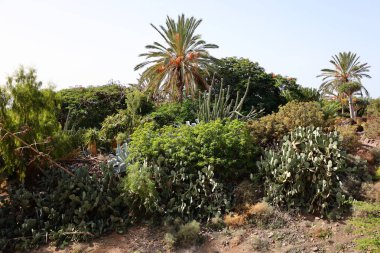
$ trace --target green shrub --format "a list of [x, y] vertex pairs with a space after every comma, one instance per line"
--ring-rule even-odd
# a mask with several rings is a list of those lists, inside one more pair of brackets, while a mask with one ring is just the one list
[[140, 125], [142, 121], [144, 116], [152, 111], [153, 107], [152, 103], [149, 101], [145, 95], [136, 89], [130, 89], [126, 91], [126, 109], [120, 110], [116, 113], [111, 115], [108, 115], [101, 124], [100, 136], [109, 142], [111, 142], [117, 138], [118, 134], [124, 134], [128, 136], [133, 132], [136, 127]]
[[294, 102], [294, 101], [280, 107], [279, 112], [272, 114], [250, 122], [249, 125], [250, 130], [253, 137], [264, 146], [280, 140], [286, 134], [300, 126], [304, 127], [309, 126], [322, 127], [326, 126], [326, 123], [323, 112], [320, 106], [317, 102]]
[[130, 159], [135, 160], [144, 161], [146, 158], [148, 162], [155, 161], [158, 165], [160, 159], [165, 159], [169, 167], [179, 164], [193, 172], [204, 168], [209, 165], [213, 166], [216, 178], [230, 181], [234, 179], [236, 180], [255, 166], [255, 159], [258, 155], [259, 149], [255, 143], [253, 142], [245, 123], [236, 120], [223, 122], [219, 120], [207, 123], [201, 123], [193, 127], [185, 125], [179, 127], [167, 126], [160, 129], [156, 129], [153, 123], [146, 124], [142, 127], [138, 128], [131, 136], [130, 149]]
[[302, 128], [301, 127], [294, 130], [289, 136], [285, 136], [278, 150], [266, 150], [263, 160], [257, 163], [264, 176], [265, 194], [268, 200], [277, 206], [305, 209], [312, 213], [325, 214], [335, 209], [339, 211], [349, 198], [348, 194], [342, 189], [342, 181], [346, 173], [350, 174], [345, 152], [341, 151], [341, 138], [337, 132], [325, 133], [319, 128], [310, 127]]
[[151, 114], [147, 115], [147, 118], [153, 120], [159, 126], [184, 124], [187, 121], [191, 122], [195, 122], [196, 118], [196, 105], [193, 101], [189, 100], [185, 100], [184, 102], [180, 103], [165, 103], [158, 106]]
[[75, 171], [75, 176], [69, 176], [57, 170], [47, 170], [37, 186], [30, 191], [22, 186], [10, 187], [9, 196], [1, 196], [0, 201], [0, 241], [1, 249], [6, 251], [25, 250], [53, 240], [58, 245], [64, 245], [70, 241], [85, 240], [96, 237], [107, 232], [114, 231], [123, 232], [129, 221], [126, 196], [112, 172], [104, 168], [103, 175], [100, 179], [93, 175], [89, 175], [86, 168], [80, 168]]
[[128, 171], [126, 176], [123, 181], [124, 186], [124, 190], [128, 192], [130, 198], [132, 210], [136, 212], [134, 216], [141, 216], [141, 214], [153, 214], [158, 208], [158, 191], [157, 193], [155, 182], [152, 178], [152, 173], [150, 169], [145, 164], [142, 166], [138, 163], [134, 163], [136, 164], [129, 165], [127, 169]]
[[179, 230], [177, 234], [177, 242], [182, 245], [186, 245], [187, 246], [195, 244], [199, 239], [200, 237], [200, 223], [194, 220], [192, 221], [187, 223], [181, 226], [180, 226]]
[[126, 105], [125, 101], [126, 95], [126, 88], [118, 84], [114, 84], [110, 84], [101, 86], [83, 88], [85, 87], [79, 87], [64, 89], [58, 92], [61, 99], [61, 106], [62, 110], [58, 118], [63, 126], [68, 116], [70, 117], [70, 128], [99, 128], [102, 121], [109, 115], [115, 114], [120, 109], [125, 109]]

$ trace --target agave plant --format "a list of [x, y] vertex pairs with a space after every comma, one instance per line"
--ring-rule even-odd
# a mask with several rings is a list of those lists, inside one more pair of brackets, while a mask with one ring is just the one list
[[129, 157], [129, 152], [127, 143], [125, 143], [121, 145], [118, 144], [116, 150], [115, 155], [110, 155], [110, 160], [108, 160], [108, 166], [113, 169], [116, 174], [118, 174], [126, 172], [126, 168], [128, 164], [127, 161], [128, 155]]

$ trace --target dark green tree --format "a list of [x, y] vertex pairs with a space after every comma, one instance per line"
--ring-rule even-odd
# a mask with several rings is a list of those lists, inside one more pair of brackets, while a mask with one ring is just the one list
[[245, 113], [249, 112], [253, 106], [257, 109], [264, 109], [266, 113], [270, 113], [273, 111], [277, 111], [278, 107], [286, 102], [285, 98], [281, 94], [280, 87], [276, 86], [277, 82], [273, 75], [265, 72], [265, 71], [257, 62], [253, 62], [245, 58], [228, 57], [220, 60], [220, 65], [216, 66], [216, 74], [214, 78], [215, 89], [217, 92], [222, 79], [224, 86], [230, 85], [230, 94], [236, 94], [238, 91], [241, 97], [247, 88], [248, 80], [250, 78], [250, 83], [249, 88], [242, 111]]

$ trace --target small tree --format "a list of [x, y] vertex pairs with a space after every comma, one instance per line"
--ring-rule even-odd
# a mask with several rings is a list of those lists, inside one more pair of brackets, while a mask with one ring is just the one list
[[[5, 87], [0, 89], [1, 93], [0, 98], [0, 157], [3, 164], [0, 168], [0, 172], [5, 172], [8, 174], [17, 173], [21, 179], [25, 177], [26, 169], [32, 167], [37, 164], [39, 155], [29, 147], [25, 146], [25, 142], [29, 144], [36, 150], [50, 153], [52, 148], [48, 145], [54, 134], [61, 129], [57, 120], [58, 104], [54, 91], [50, 89], [41, 89], [42, 83], [37, 80], [36, 70], [32, 69], [27, 69], [20, 67], [13, 76], [8, 77]], [[18, 137], [24, 141], [22, 143]]]

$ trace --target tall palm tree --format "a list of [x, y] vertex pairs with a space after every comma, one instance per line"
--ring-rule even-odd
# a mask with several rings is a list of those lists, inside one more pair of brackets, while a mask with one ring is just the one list
[[202, 39], [200, 35], [193, 33], [203, 20], [198, 20], [193, 17], [187, 18], [182, 14], [178, 19], [176, 23], [174, 19], [167, 17], [166, 23], [166, 27], [162, 26], [158, 28], [152, 24], [151, 25], [161, 36], [164, 40], [165, 44], [155, 42], [145, 47], [151, 51], [139, 55], [147, 60], [135, 66], [135, 70], [148, 66], [143, 72], [139, 81], [148, 83], [146, 90], [152, 95], [162, 94], [172, 100], [183, 101], [183, 94], [188, 95], [194, 95], [198, 89], [208, 90], [209, 86], [204, 78], [204, 74], [208, 74], [211, 65], [218, 60], [210, 55], [207, 49], [218, 48], [218, 46], [213, 44], [208, 44]]
[[[347, 96], [349, 103], [350, 115], [351, 119], [355, 117], [355, 113], [352, 101], [352, 96], [358, 92], [363, 95], [362, 90], [368, 97], [368, 92], [362, 84], [361, 81], [362, 77], [371, 78], [371, 76], [367, 74], [369, 71], [370, 66], [366, 63], [362, 63], [358, 60], [361, 59], [355, 53], [349, 52], [341, 52], [337, 55], [334, 55], [330, 61], [330, 63], [334, 65], [335, 69], [322, 69], [321, 71], [322, 73], [317, 77], [322, 77], [323, 82], [320, 86], [320, 90], [322, 94], [327, 95], [331, 95], [338, 92], [338, 95], [342, 95]], [[351, 83], [355, 85], [346, 85]], [[342, 89], [339, 87], [343, 85]]]

